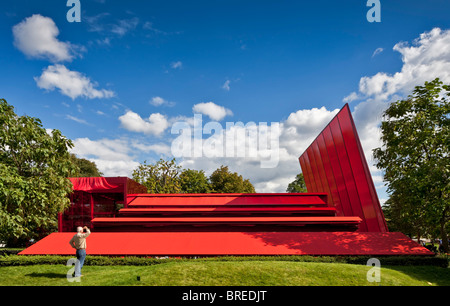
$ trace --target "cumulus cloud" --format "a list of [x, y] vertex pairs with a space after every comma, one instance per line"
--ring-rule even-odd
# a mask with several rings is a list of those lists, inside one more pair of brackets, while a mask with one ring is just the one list
[[58, 89], [62, 94], [74, 99], [81, 97], [90, 99], [101, 98], [110, 98], [115, 96], [114, 92], [106, 89], [97, 89], [95, 88], [97, 84], [92, 82], [90, 79], [79, 72], [67, 69], [64, 65], [58, 64], [46, 67], [40, 77], [36, 77], [34, 78], [39, 88], [51, 91]]
[[410, 44], [406, 42], [399, 42], [392, 48], [401, 54], [403, 65], [401, 71], [391, 74], [383, 72], [379, 72], [373, 76], [366, 76], [361, 78], [359, 84], [359, 91], [365, 98], [372, 98], [376, 100], [386, 101], [394, 95], [406, 95], [411, 93], [415, 86], [421, 85], [438, 77], [445, 82], [450, 82], [450, 52], [448, 52], [450, 45], [450, 30], [443, 30], [435, 28], [430, 31], [423, 33]]
[[318, 127], [323, 127], [323, 122], [329, 121], [337, 114], [338, 110], [330, 111], [327, 110], [326, 107], [321, 107], [320, 109], [318, 108], [299, 110], [296, 112], [289, 115], [286, 121], [286, 126], [295, 128], [299, 134], [307, 134], [312, 131], [316, 131]]
[[149, 103], [154, 106], [173, 106], [176, 104], [173, 102], [171, 102], [164, 99], [158, 96], [156, 96], [151, 99]]
[[132, 175], [132, 171], [140, 164], [135, 160], [135, 156], [131, 155], [131, 150], [127, 140], [121, 139], [108, 139], [92, 140], [88, 138], [78, 138], [73, 141], [75, 147], [70, 151], [78, 156], [78, 157], [87, 159], [95, 163], [100, 171], [106, 176], [124, 176], [131, 177]]
[[122, 138], [118, 139], [111, 139], [105, 138], [97, 140], [93, 140], [88, 138], [78, 138], [73, 141], [74, 145], [70, 152], [78, 156], [78, 157], [87, 159], [95, 163], [100, 171], [106, 176], [114, 177], [119, 176], [132, 177], [133, 170], [137, 168], [142, 160], [139, 160], [139, 155], [143, 154], [147, 159], [150, 152], [165, 157], [170, 155], [170, 148], [167, 144], [161, 143], [147, 143], [133, 139]]
[[415, 87], [421, 85], [438, 77], [445, 83], [450, 83], [450, 41], [450, 30], [443, 30], [435, 28], [430, 31], [423, 33], [416, 39], [411, 44], [407, 42], [399, 42], [392, 49], [398, 52], [402, 55], [402, 66], [401, 70], [393, 74], [380, 72], [372, 76], [365, 76], [360, 79], [359, 86], [359, 93], [353, 93], [348, 97], [354, 97], [358, 96], [363, 101], [355, 106], [354, 113], [355, 122], [362, 141], [370, 151], [380, 144], [379, 139], [380, 134], [378, 127], [382, 118], [382, 114], [391, 101], [401, 99], [412, 93]]
[[150, 115], [148, 119], [144, 119], [138, 114], [132, 111], [127, 111], [123, 116], [119, 117], [122, 127], [130, 131], [135, 132], [139, 132], [147, 134], [157, 135], [161, 135], [169, 126], [169, 122], [165, 116], [159, 113], [155, 113]]
[[163, 98], [159, 97], [153, 97], [151, 101], [150, 100], [150, 104], [155, 105], [153, 106], [158, 106], [162, 105], [166, 102]]
[[[328, 110], [324, 107], [321, 108], [306, 109], [291, 113], [285, 121], [269, 123], [264, 124], [251, 122], [245, 123], [227, 123], [226, 127], [218, 123], [208, 128], [216, 128], [210, 131], [206, 128], [209, 123], [203, 124], [203, 137], [195, 146], [192, 139], [191, 151], [187, 151], [188, 155], [183, 155], [181, 162], [183, 167], [202, 170], [209, 174], [222, 165], [228, 165], [231, 171], [236, 172], [251, 180], [257, 192], [285, 192], [288, 185], [301, 170], [298, 159], [314, 139], [339, 110]], [[187, 121], [186, 127], [191, 127], [191, 136], [195, 133], [191, 122]], [[199, 146], [203, 148], [200, 152], [195, 153]]]
[[126, 140], [118, 139], [117, 140], [103, 139], [95, 141], [88, 138], [79, 138], [74, 141], [74, 147], [72, 152], [82, 157], [93, 157], [93, 156], [108, 160], [129, 160], [128, 152], [129, 150]]
[[132, 141], [131, 144], [132, 147], [139, 150], [140, 152], [149, 153], [153, 152], [161, 156], [171, 156], [171, 149], [169, 145], [164, 143], [157, 143], [147, 144], [140, 142], [136, 141]]
[[196, 113], [202, 114], [207, 116], [213, 120], [218, 121], [220, 121], [229, 115], [233, 115], [232, 111], [222, 106], [220, 106], [212, 102], [209, 102], [205, 103], [199, 103], [193, 106], [193, 112]]
[[342, 100], [346, 103], [348, 103], [353, 101], [359, 99], [359, 97], [357, 93], [355, 92], [353, 92], [349, 95], [347, 96]]
[[27, 18], [13, 27], [14, 45], [22, 52], [30, 58], [47, 59], [53, 62], [71, 61], [74, 58], [78, 51], [82, 50], [83, 48], [73, 45], [68, 42], [63, 42], [58, 40], [59, 30], [54, 21], [50, 18], [36, 14]]

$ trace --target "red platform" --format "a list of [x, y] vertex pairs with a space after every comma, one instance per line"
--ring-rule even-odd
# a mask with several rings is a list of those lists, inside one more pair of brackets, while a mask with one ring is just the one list
[[[168, 232], [134, 233], [94, 233], [87, 239], [87, 255], [149, 256], [209, 256], [232, 255], [236, 256], [261, 255], [368, 255], [374, 256], [393, 255], [432, 255], [434, 254], [400, 233], [359, 233], [337, 232], [182, 232], [178, 233]], [[74, 255], [74, 251], [68, 244], [73, 234], [69, 233], [54, 233], [27, 249], [21, 252], [20, 255]]]

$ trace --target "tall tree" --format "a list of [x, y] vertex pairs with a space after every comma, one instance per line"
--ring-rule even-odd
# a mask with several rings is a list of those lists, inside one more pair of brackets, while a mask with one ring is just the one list
[[430, 82], [426, 82], [424, 86], [417, 86], [412, 94], [406, 99], [392, 103], [385, 112], [381, 126], [383, 147], [374, 150], [374, 156], [377, 161], [376, 166], [380, 169], [384, 169], [384, 176], [391, 198], [388, 204], [392, 206], [391, 211], [396, 212], [396, 216], [414, 225], [419, 219], [423, 223], [416, 227], [417, 235], [422, 228], [431, 228], [437, 224], [439, 229], [445, 251], [449, 251], [447, 230], [450, 219], [450, 199], [449, 195], [450, 179], [450, 106], [449, 102], [450, 92], [450, 86], [444, 85], [438, 78]]
[[160, 194], [179, 193], [181, 190], [179, 176], [181, 170], [181, 166], [177, 165], [175, 159], [168, 161], [161, 159], [154, 164], [149, 164], [145, 161], [134, 170], [132, 177], [135, 181], [147, 187], [149, 193]]
[[198, 193], [210, 193], [210, 185], [208, 179], [203, 170], [197, 171], [199, 170], [186, 169], [181, 172], [179, 176], [181, 192], [184, 193], [189, 193], [193, 194]]
[[100, 172], [95, 163], [83, 158], [78, 158], [75, 154], [71, 154], [71, 158], [73, 163], [76, 165], [77, 169], [76, 174], [75, 172], [75, 177], [101, 177], [103, 174]]
[[6, 100], [0, 98], [0, 241], [4, 241], [10, 246], [18, 246], [32, 238], [38, 238], [39, 233], [57, 228], [57, 214], [70, 205], [67, 195], [72, 191], [72, 185], [67, 178], [74, 174], [75, 167], [71, 160], [69, 150], [73, 145], [71, 141], [63, 136], [60, 131], [54, 130], [48, 134], [39, 119], [27, 116], [19, 116], [15, 114], [14, 107], [8, 104]]
[[288, 193], [306, 193], [307, 191], [306, 184], [305, 182], [303, 173], [301, 173], [297, 175], [294, 181], [289, 184], [286, 191]]
[[212, 173], [210, 177], [211, 188], [212, 192], [217, 193], [255, 193], [254, 187], [248, 179], [244, 179], [242, 176], [235, 172], [234, 173], [230, 172], [228, 166], [221, 166]]

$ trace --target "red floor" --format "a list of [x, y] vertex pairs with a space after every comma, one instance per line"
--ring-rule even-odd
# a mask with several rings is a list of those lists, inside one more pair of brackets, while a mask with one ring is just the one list
[[[87, 242], [87, 255], [107, 255], [130, 256], [134, 255], [159, 256], [203, 256], [226, 255], [370, 255], [374, 256], [389, 255], [432, 255], [434, 254], [400, 233], [359, 233], [337, 232], [202, 232], [143, 232], [139, 233], [92, 233]], [[20, 255], [74, 255], [74, 251], [69, 245], [69, 241], [75, 233], [54, 233], [21, 252]]]

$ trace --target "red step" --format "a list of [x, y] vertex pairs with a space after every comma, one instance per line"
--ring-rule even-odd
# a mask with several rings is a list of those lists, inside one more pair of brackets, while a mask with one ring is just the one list
[[188, 231], [189, 229], [197, 231], [204, 230], [210, 231], [237, 230], [242, 231], [242, 228], [252, 228], [252, 230], [265, 231], [274, 231], [299, 230], [310, 230], [320, 231], [325, 230], [344, 231], [356, 231], [361, 220], [359, 217], [203, 217], [195, 218], [184, 217], [172, 218], [167, 217], [163, 218], [96, 218], [91, 221], [96, 231], [117, 231], [126, 232], [155, 231]]
[[121, 217], [135, 217], [158, 216], [169, 216], [180, 215], [192, 217], [193, 216], [230, 216], [247, 215], [255, 216], [304, 215], [329, 216], [334, 216], [336, 212], [335, 207], [298, 207], [296, 204], [294, 207], [290, 206], [268, 207], [244, 207], [228, 206], [213, 207], [185, 207], [175, 208], [171, 207], [143, 208], [125, 208], [120, 210], [119, 213]]
[[128, 207], [135, 207], [146, 208], [155, 207], [216, 207], [226, 205], [251, 206], [255, 207], [260, 206], [299, 205], [306, 206], [327, 206], [327, 195], [323, 193], [305, 194], [289, 194], [284, 194], [158, 194], [130, 195], [128, 198]]

